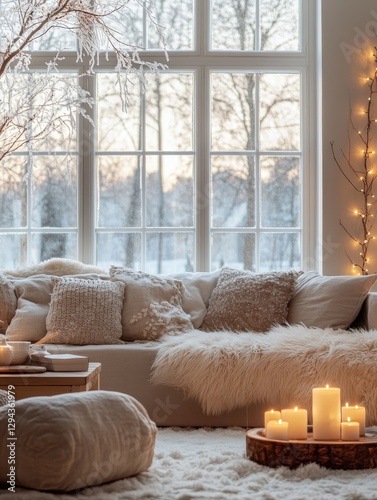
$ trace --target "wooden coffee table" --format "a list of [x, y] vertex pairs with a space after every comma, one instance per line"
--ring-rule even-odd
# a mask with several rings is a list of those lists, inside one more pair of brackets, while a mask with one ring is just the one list
[[90, 391], [100, 389], [100, 381], [101, 363], [89, 363], [88, 371], [72, 372], [57, 372], [47, 371], [43, 373], [31, 374], [27, 373], [13, 374], [15, 373], [4, 374], [0, 374], [0, 389], [7, 391], [9, 386], [13, 386], [16, 400], [22, 399], [35, 396], [49, 396], [66, 393]]

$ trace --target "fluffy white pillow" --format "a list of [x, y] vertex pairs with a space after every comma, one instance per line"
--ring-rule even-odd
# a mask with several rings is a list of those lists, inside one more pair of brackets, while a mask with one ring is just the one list
[[[143, 406], [132, 397], [121, 393], [109, 391], [90, 391], [90, 392], [66, 394], [56, 396], [27, 398], [16, 402], [15, 409], [17, 428], [16, 459], [16, 486], [42, 490], [52, 490], [69, 491], [126, 478], [147, 470], [153, 459], [156, 434], [156, 425], [152, 422]], [[6, 485], [8, 471], [9, 443], [7, 430], [9, 409], [5, 406], [0, 408], [0, 482]]]
[[295, 292], [289, 304], [288, 322], [291, 324], [297, 324], [301, 323], [309, 327], [344, 329], [348, 328], [356, 318], [369, 291], [377, 279], [377, 275], [355, 276], [324, 276], [315, 271], [309, 271], [300, 275], [297, 281]]

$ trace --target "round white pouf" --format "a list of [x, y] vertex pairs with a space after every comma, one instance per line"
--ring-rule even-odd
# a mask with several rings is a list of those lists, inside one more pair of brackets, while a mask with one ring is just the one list
[[8, 406], [0, 407], [0, 482], [7, 484], [11, 476], [6, 476], [11, 472], [9, 461], [10, 454], [14, 459], [15, 485], [34, 489], [70, 491], [88, 486], [92, 486], [132, 476], [147, 470], [152, 463], [157, 430], [155, 424], [150, 419], [144, 407], [132, 397], [122, 393], [107, 391], [93, 391], [45, 397], [36, 397], [24, 399], [16, 402], [15, 409], [16, 434], [17, 439], [14, 443], [14, 456], [9, 445], [8, 421], [9, 411]]

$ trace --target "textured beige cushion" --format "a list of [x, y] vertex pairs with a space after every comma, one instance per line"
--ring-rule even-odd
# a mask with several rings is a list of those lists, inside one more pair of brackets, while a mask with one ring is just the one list
[[[130, 396], [112, 391], [92, 391], [46, 397], [34, 397], [17, 401], [15, 409], [17, 434], [16, 453], [16, 485], [39, 490], [52, 490], [69, 491], [129, 477], [147, 470], [153, 459], [156, 434], [156, 427], [141, 404]], [[8, 407], [0, 407], [0, 483], [7, 483], [9, 448], [7, 439]]]
[[295, 292], [290, 302], [289, 306], [288, 323], [295, 324], [301, 323], [309, 327], [347, 329], [356, 318], [369, 291], [377, 279], [377, 275], [357, 276], [325, 276], [321, 275], [315, 271], [309, 271], [298, 277]]
[[16, 292], [18, 297], [17, 311], [7, 331], [7, 336], [9, 340], [22, 340], [34, 342], [43, 338], [46, 334], [46, 322], [53, 285], [51, 276], [45, 275], [38, 275], [29, 278], [14, 280]]
[[0, 274], [0, 320], [4, 322], [3, 326], [0, 322], [0, 333], [5, 333], [6, 330], [15, 314], [17, 305], [17, 299], [14, 286], [10, 282], [4, 274]]
[[210, 272], [186, 272], [168, 275], [164, 275], [164, 277], [180, 280], [184, 285], [184, 289], [182, 307], [185, 312], [190, 315], [194, 328], [199, 328], [203, 321], [207, 311], [211, 295], [217, 283], [220, 273], [220, 269]]
[[136, 340], [155, 340], [166, 334], [175, 334], [194, 329], [190, 317], [183, 311], [182, 306], [184, 287], [181, 281], [153, 275], [127, 268], [112, 266], [110, 270], [110, 275], [115, 282], [119, 280], [126, 284], [126, 289], [122, 314], [122, 320], [123, 330], [122, 339], [129, 341]]
[[47, 334], [58, 332], [58, 336], [48, 342], [55, 343], [65, 343], [78, 345], [99, 344], [111, 344], [122, 343], [120, 339], [122, 331], [121, 317], [125, 285], [121, 282], [115, 282], [100, 280], [83, 279], [71, 277], [53, 277], [54, 288], [51, 297], [50, 308], [46, 320]]
[[292, 296], [298, 273], [292, 272], [270, 272], [255, 274], [251, 272], [224, 267], [221, 271], [219, 279], [210, 299], [208, 311], [200, 330], [209, 331], [225, 330], [267, 332], [273, 325], [281, 324], [286, 321], [288, 313], [288, 303]]

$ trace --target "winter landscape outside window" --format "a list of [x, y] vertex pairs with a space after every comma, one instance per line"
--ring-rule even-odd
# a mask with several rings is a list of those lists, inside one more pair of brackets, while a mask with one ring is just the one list
[[[42, 148], [32, 149], [35, 165], [32, 179], [23, 180], [26, 173], [25, 159], [31, 150], [20, 151], [5, 160], [0, 168], [0, 240], [3, 266], [10, 268], [55, 257], [78, 259], [105, 267], [116, 264], [158, 273], [216, 269], [224, 265], [256, 271], [301, 268], [309, 253], [308, 204], [304, 195], [309, 188], [310, 151], [310, 95], [309, 4], [306, 0], [155, 0], [154, 10], [157, 22], [164, 27], [169, 55], [168, 68], [157, 76], [149, 75], [145, 93], [137, 77], [128, 79], [129, 103], [127, 112], [123, 111], [117, 88], [111, 53], [101, 58], [94, 76], [81, 77], [80, 85], [96, 97], [96, 106], [87, 110], [95, 126], [81, 117], [71, 123], [72, 131], [57, 130]], [[60, 76], [73, 79], [86, 74], [85, 60], [77, 64], [74, 39], [55, 32], [46, 37], [34, 48], [31, 78], [39, 78], [50, 52], [60, 48]], [[141, 8], [139, 17], [137, 11], [128, 40], [146, 49], [142, 56], [166, 64], [156, 32], [149, 29]], [[68, 151], [70, 159], [69, 173], [56, 159]]]

